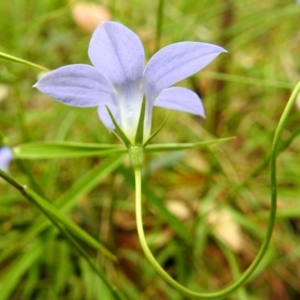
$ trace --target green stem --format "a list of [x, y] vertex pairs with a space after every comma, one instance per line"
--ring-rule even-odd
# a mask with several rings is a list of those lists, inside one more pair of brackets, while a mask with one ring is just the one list
[[252, 263], [248, 268], [241, 276], [240, 278], [234, 281], [226, 287], [217, 292], [205, 293], [196, 292], [186, 288], [175, 280], [162, 268], [153, 255], [148, 246], [143, 228], [142, 211], [141, 186], [142, 182], [141, 177], [141, 167], [134, 166], [136, 190], [136, 218], [138, 234], [141, 246], [148, 260], [156, 270], [169, 284], [182, 293], [191, 297], [205, 299], [217, 299], [225, 297], [243, 285], [247, 281], [258, 265], [264, 256], [268, 248], [274, 226], [276, 214], [277, 192], [276, 169], [276, 162], [279, 146], [280, 136], [288, 116], [296, 100], [297, 96], [300, 91], [300, 81], [295, 88], [286, 106], [280, 119], [274, 135], [272, 146], [270, 164], [270, 177], [271, 193], [269, 219], [267, 230], [264, 240], [256, 257]]

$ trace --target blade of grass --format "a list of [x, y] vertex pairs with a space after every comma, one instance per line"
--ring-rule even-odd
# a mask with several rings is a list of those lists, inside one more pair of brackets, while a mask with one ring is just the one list
[[4, 300], [11, 299], [10, 296], [12, 292], [13, 292], [21, 277], [32, 265], [41, 255], [43, 246], [43, 244], [40, 240], [39, 243], [33, 245], [32, 247], [26, 248], [26, 252], [22, 255], [16, 258], [14, 262], [8, 269], [3, 278], [1, 278], [0, 293], [0, 300]]
[[77, 225], [71, 221], [66, 217], [57, 209], [51, 204], [45, 200], [32, 190], [28, 187], [19, 183], [15, 179], [4, 172], [0, 169], [0, 176], [3, 178], [18, 190], [28, 200], [38, 207], [47, 217], [54, 225], [60, 229], [61, 227], [57, 226], [57, 222], [62, 223], [67, 229], [70, 232], [77, 238], [100, 251], [105, 255], [111, 259], [115, 260], [116, 258], [109, 250], [87, 233], [83, 230]]
[[[63, 195], [54, 202], [55, 205], [61, 212], [66, 213], [74, 206], [78, 199], [87, 193], [97, 185], [101, 180], [107, 176], [120, 165], [123, 160], [124, 156], [120, 155], [121, 156], [116, 156], [110, 157], [103, 161], [103, 163], [91, 170], [86, 174], [79, 180]], [[28, 243], [43, 230], [50, 227], [49, 221], [43, 217], [44, 218], [39, 218], [20, 236], [10, 243], [10, 246], [3, 250], [0, 255], [0, 262], [12, 255], [20, 248], [24, 247]]]
[[18, 63], [31, 67], [38, 69], [42, 71], [49, 71], [48, 69], [44, 67], [26, 60], [10, 55], [2, 52], [0, 52], [0, 59], [12, 62]]
[[[27, 191], [27, 192], [31, 197], [33, 201], [36, 200], [34, 204], [38, 205], [43, 212], [52, 223], [53, 225], [59, 229], [59, 230], [66, 238], [75, 248], [78, 252], [86, 261], [90, 267], [99, 277], [106, 286], [114, 296], [115, 299], [121, 300], [125, 300], [126, 298], [122, 295], [117, 287], [113, 284], [110, 281], [106, 276], [104, 272], [103, 272], [98, 268], [90, 257], [87, 253], [74, 238], [68, 231], [70, 229], [67, 230], [56, 221], [56, 215], [55, 217], [41, 206], [39, 200], [34, 198], [38, 198], [37, 195], [29, 191]], [[99, 250], [101, 251], [109, 257], [112, 258], [110, 253], [108, 253], [105, 249]], [[102, 251], [105, 250], [104, 252]]]

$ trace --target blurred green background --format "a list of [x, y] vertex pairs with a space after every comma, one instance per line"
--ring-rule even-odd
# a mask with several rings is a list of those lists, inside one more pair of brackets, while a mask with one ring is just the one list
[[[251, 263], [262, 242], [266, 228], [270, 195], [268, 165], [262, 163], [269, 152], [276, 125], [292, 90], [300, 78], [300, 6], [291, 0], [242, 0], [164, 1], [161, 19], [161, 31], [157, 30], [159, 1], [133, 1], [107, 0], [81, 3], [55, 0], [12, 0], [0, 2], [0, 51], [28, 60], [52, 69], [71, 63], [90, 63], [87, 54], [89, 40], [95, 24], [109, 18], [122, 23], [137, 33], [143, 41], [148, 59], [160, 47], [179, 41], [201, 41], [220, 45], [228, 50], [202, 71], [179, 84], [191, 88], [201, 96], [206, 112], [206, 120], [180, 112], [154, 109], [153, 130], [156, 130], [169, 114], [168, 122], [153, 142], [197, 142], [219, 137], [237, 136], [233, 141], [205, 149], [147, 155], [144, 173], [144, 224], [151, 248], [159, 261], [173, 277], [190, 288], [201, 291], [215, 291], [226, 285]], [[51, 225], [35, 233], [35, 221], [42, 217], [38, 209], [1, 179], [0, 189], [0, 300], [58, 299], [87, 300], [100, 299], [109, 300], [113, 298], [70, 244]], [[73, 221], [103, 243], [120, 258], [116, 264], [93, 250], [85, 247], [112, 281], [131, 299], [187, 299], [170, 287], [157, 275], [140, 250], [135, 226], [134, 205], [134, 180], [129, 161], [125, 159], [94, 184], [80, 193], [73, 193], [72, 203], [65, 212]], [[0, 129], [12, 146], [27, 142], [56, 140], [98, 143], [120, 143], [113, 134], [109, 133], [99, 120], [95, 109], [78, 109], [61, 105], [31, 87], [40, 75], [38, 71], [21, 65], [0, 60]], [[299, 100], [281, 137], [292, 142], [278, 157], [278, 217], [270, 249], [250, 282], [227, 299], [255, 300], [268, 299], [273, 300], [300, 299], [300, 177]], [[106, 158], [91, 158], [19, 161], [13, 161], [10, 170], [12, 175], [53, 202], [76, 186], [90, 170], [106, 162]]]

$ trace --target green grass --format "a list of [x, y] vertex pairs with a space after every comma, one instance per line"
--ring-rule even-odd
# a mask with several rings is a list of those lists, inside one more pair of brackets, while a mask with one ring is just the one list
[[[236, 140], [198, 150], [188, 150], [183, 152], [147, 154], [144, 178], [144, 225], [150, 246], [158, 260], [172, 276], [188, 287], [200, 291], [216, 291], [238, 276], [253, 260], [262, 242], [266, 227], [270, 196], [268, 163], [251, 176], [269, 154], [272, 140], [279, 118], [293, 88], [299, 80], [300, 6], [293, 1], [224, 0], [188, 1], [165, 1], [160, 47], [177, 41], [198, 40], [224, 46], [228, 51], [203, 70], [181, 84], [197, 91], [202, 97], [207, 116], [205, 120], [183, 113], [154, 109], [153, 131], [170, 115], [166, 124], [153, 143], [176, 142], [192, 143], [221, 137], [236, 136]], [[134, 178], [128, 159], [91, 181], [92, 172], [104, 166], [109, 158], [96, 157], [45, 160], [16, 160], [11, 164], [10, 174], [61, 209], [65, 204], [64, 214], [118, 256], [119, 262], [112, 261], [84, 242], [80, 244], [112, 282], [130, 299], [186, 299], [163, 281], [148, 263], [139, 247], [135, 224], [134, 203]], [[114, 299], [83, 258], [61, 233], [46, 220], [38, 209], [4, 181], [0, 181], [0, 300], [58, 299], [75, 300]], [[0, 60], [0, 83], [9, 87], [9, 95], [0, 102], [0, 131], [12, 146], [26, 143], [51, 140], [95, 143], [120, 143], [100, 122], [95, 109], [77, 109], [64, 106], [43, 95], [31, 87], [36, 82], [39, 71], [24, 65]], [[300, 295], [299, 281], [300, 267], [300, 168], [299, 111], [295, 106], [282, 135], [283, 142], [295, 135], [278, 159], [278, 216], [270, 250], [250, 282], [227, 299], [251, 300], [260, 299], [298, 299]], [[0, 51], [52, 69], [71, 63], [89, 63], [87, 52], [90, 35], [79, 27], [72, 18], [67, 1], [35, 1], [13, 0], [0, 2]], [[148, 58], [154, 53], [155, 45], [157, 3], [149, 1], [115, 1], [103, 1], [113, 13], [113, 19], [122, 22], [140, 35], [146, 48]], [[221, 232], [226, 230], [220, 219], [223, 214], [238, 229], [235, 237], [232, 227], [227, 234], [232, 242], [239, 241], [242, 246], [236, 248], [222, 240]], [[39, 231], [38, 222], [45, 224]]]

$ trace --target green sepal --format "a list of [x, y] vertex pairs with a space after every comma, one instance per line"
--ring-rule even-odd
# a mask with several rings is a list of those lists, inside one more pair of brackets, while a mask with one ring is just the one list
[[26, 60], [10, 55], [2, 52], [0, 52], [0, 59], [6, 60], [7, 61], [19, 63], [24, 65], [38, 69], [42, 71], [49, 71], [48, 69], [44, 67]]
[[106, 108], [108, 112], [115, 127], [115, 129], [114, 131], [119, 138], [123, 141], [127, 148], [129, 148], [131, 145], [132, 144], [120, 127], [116, 121], [108, 106], [106, 104]]
[[152, 152], [171, 151], [175, 151], [189, 149], [202, 148], [216, 144], [217, 144], [229, 141], [234, 139], [237, 137], [227, 137], [229, 138], [224, 138], [206, 141], [195, 143], [176, 143], [156, 144], [152, 144], [148, 146], [145, 148], [145, 152]]
[[154, 132], [144, 144], [144, 146], [143, 144], [144, 148], [148, 145], [151, 140], [158, 134], [166, 123], [169, 117], [168, 115], [167, 117], [160, 127]]
[[135, 139], [135, 145], [141, 145], [143, 144], [144, 128], [145, 111], [146, 107], [146, 102], [144, 97], [142, 103], [141, 108], [140, 115], [138, 124]]

